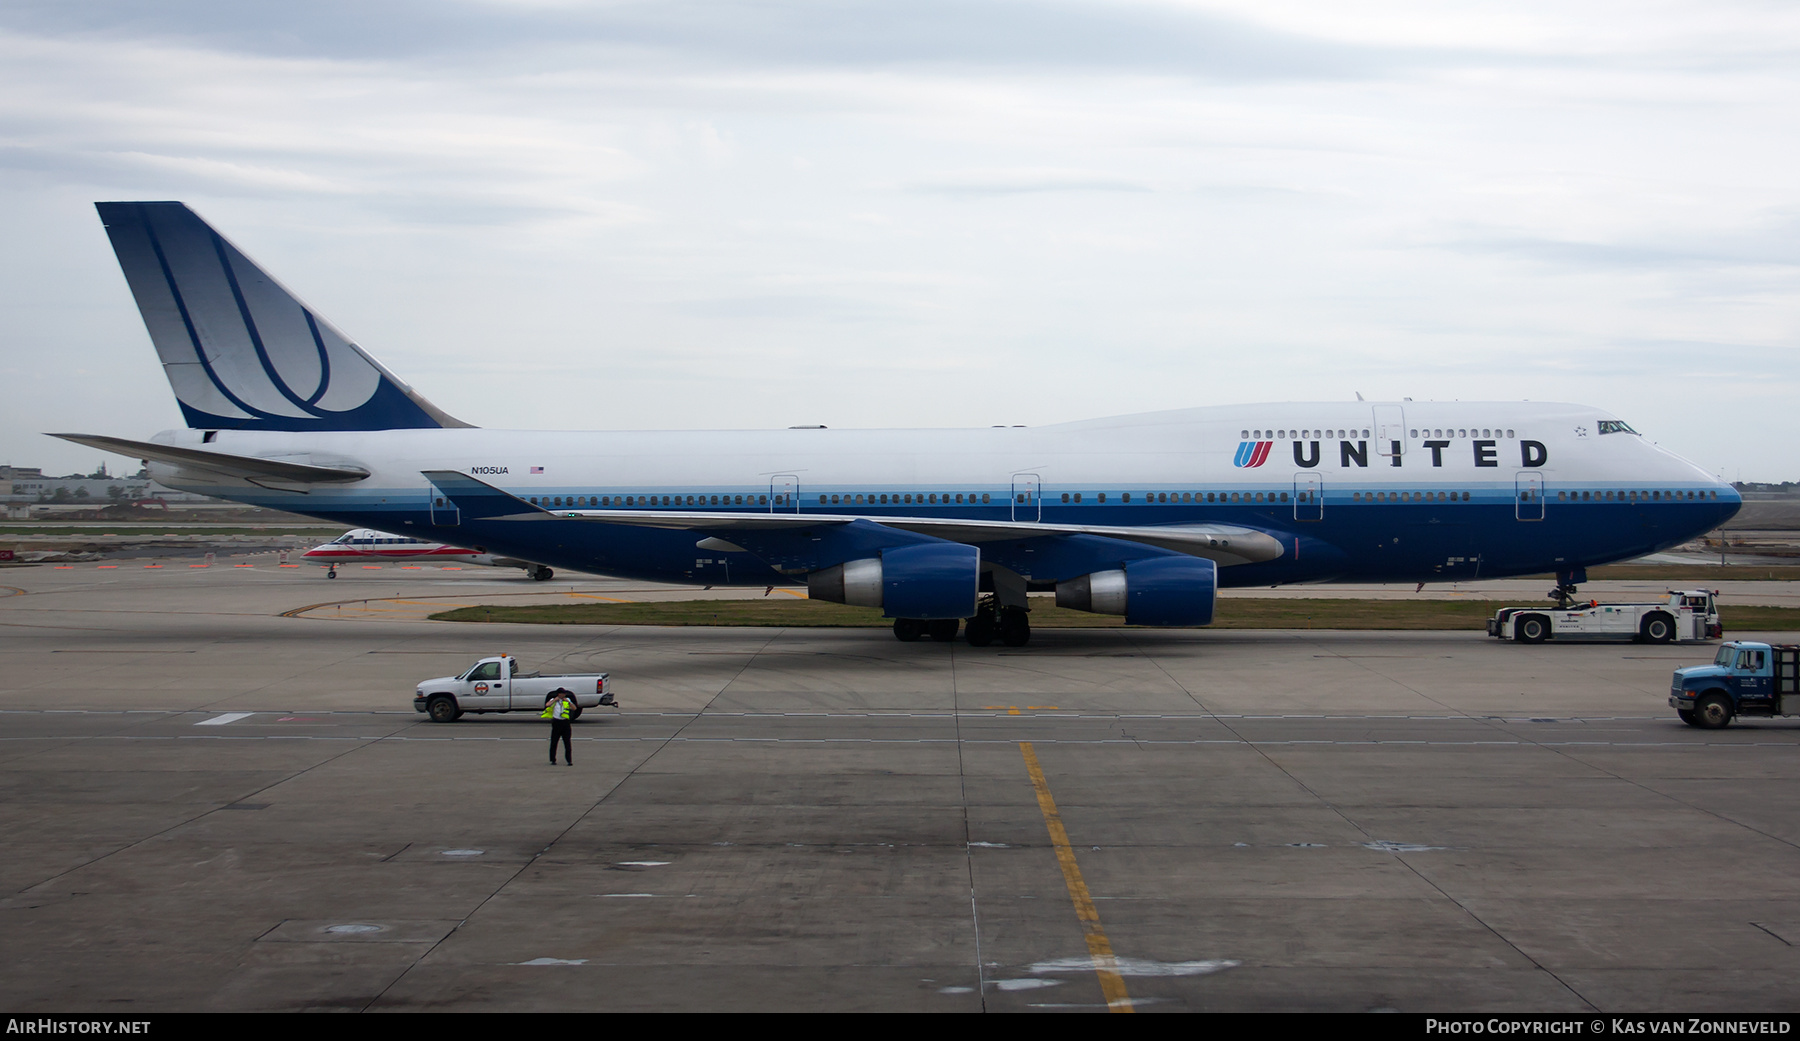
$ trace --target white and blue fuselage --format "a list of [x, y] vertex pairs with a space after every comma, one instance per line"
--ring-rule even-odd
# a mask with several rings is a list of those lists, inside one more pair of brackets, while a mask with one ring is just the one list
[[[1218, 525], [1265, 532], [1281, 544], [1280, 556], [1221, 568], [1220, 585], [1239, 586], [1334, 580], [1442, 581], [1573, 570], [1666, 549], [1710, 530], [1735, 513], [1741, 500], [1730, 486], [1637, 435], [1608, 413], [1577, 405], [1526, 403], [1404, 403], [1393, 405], [1291, 403], [1190, 409], [1028, 428], [889, 430], [790, 429], [699, 432], [553, 432], [438, 429], [355, 432], [217, 431], [208, 447], [223, 452], [365, 468], [371, 476], [352, 487], [270, 490], [241, 481], [200, 478], [152, 462], [153, 472], [171, 486], [382, 530], [409, 532], [564, 567], [659, 581], [756, 584], [789, 580], [749, 553], [697, 550], [694, 532], [572, 519], [545, 532], [512, 522], [450, 516], [424, 472], [457, 470], [551, 512], [693, 512], [740, 518], [773, 513], [890, 518], [927, 517], [1106, 527]], [[171, 431], [156, 441], [199, 446], [201, 431]]]

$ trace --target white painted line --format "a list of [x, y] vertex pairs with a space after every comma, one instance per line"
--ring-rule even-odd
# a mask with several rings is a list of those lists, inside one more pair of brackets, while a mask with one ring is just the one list
[[[1118, 958], [1116, 972], [1122, 976], [1145, 977], [1174, 977], [1207, 975], [1235, 967], [1241, 963], [1235, 960], [1207, 960], [1183, 962], [1160, 962], [1148, 959]], [[1078, 973], [1092, 971], [1092, 958], [1074, 957], [1034, 963], [1026, 971], [1037, 974]]]
[[227, 713], [198, 722], [194, 725], [198, 726], [202, 725], [213, 726], [225, 725], [253, 716], [253, 712], [239, 712], [235, 713]]

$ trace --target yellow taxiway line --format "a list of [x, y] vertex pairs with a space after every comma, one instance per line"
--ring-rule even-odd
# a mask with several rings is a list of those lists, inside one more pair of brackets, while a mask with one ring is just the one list
[[1091, 960], [1110, 1011], [1117, 1013], [1130, 1013], [1134, 1011], [1114, 954], [1078, 866], [1064, 826], [1031, 742], [1021, 742], [1019, 746], [1031, 779], [1068, 891], [1084, 933]]

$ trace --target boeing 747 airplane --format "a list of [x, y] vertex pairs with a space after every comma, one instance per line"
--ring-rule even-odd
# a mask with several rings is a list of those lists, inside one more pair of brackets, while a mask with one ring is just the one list
[[1552, 572], [1571, 590], [1590, 566], [1659, 551], [1717, 527], [1740, 508], [1737, 492], [1600, 408], [1527, 402], [1282, 403], [1201, 407], [1026, 428], [544, 432], [477, 429], [434, 406], [300, 301], [181, 202], [98, 203], [99, 213], [188, 425], [143, 441], [80, 433], [54, 436], [144, 460], [166, 486], [565, 568], [641, 579], [712, 585], [805, 584], [813, 598], [882, 608], [898, 637], [1022, 645], [1029, 639], [1029, 592], [1054, 590], [1057, 604], [1158, 627], [1209, 624], [1218, 587], [1335, 581], [1447, 581]]

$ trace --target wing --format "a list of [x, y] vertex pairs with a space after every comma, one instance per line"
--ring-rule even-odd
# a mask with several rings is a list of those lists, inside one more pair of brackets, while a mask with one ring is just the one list
[[706, 536], [707, 548], [749, 551], [783, 570], [808, 571], [830, 566], [891, 546], [940, 541], [977, 545], [989, 559], [1008, 561], [1038, 553], [1068, 561], [1052, 569], [1080, 574], [1119, 559], [1175, 554], [1204, 558], [1225, 566], [1276, 560], [1286, 552], [1281, 540], [1255, 529], [1223, 525], [1129, 526], [998, 521], [910, 516], [873, 518], [847, 514], [807, 513], [727, 513], [696, 511], [593, 509], [543, 509], [459, 471], [427, 471], [423, 474], [470, 516], [526, 522], [593, 523], [687, 531]]
[[95, 435], [56, 433], [47, 435], [113, 453], [168, 464], [185, 471], [246, 481], [259, 486], [304, 493], [309, 485], [354, 483], [370, 476], [369, 471], [354, 467], [324, 466], [308, 463], [245, 456]]

